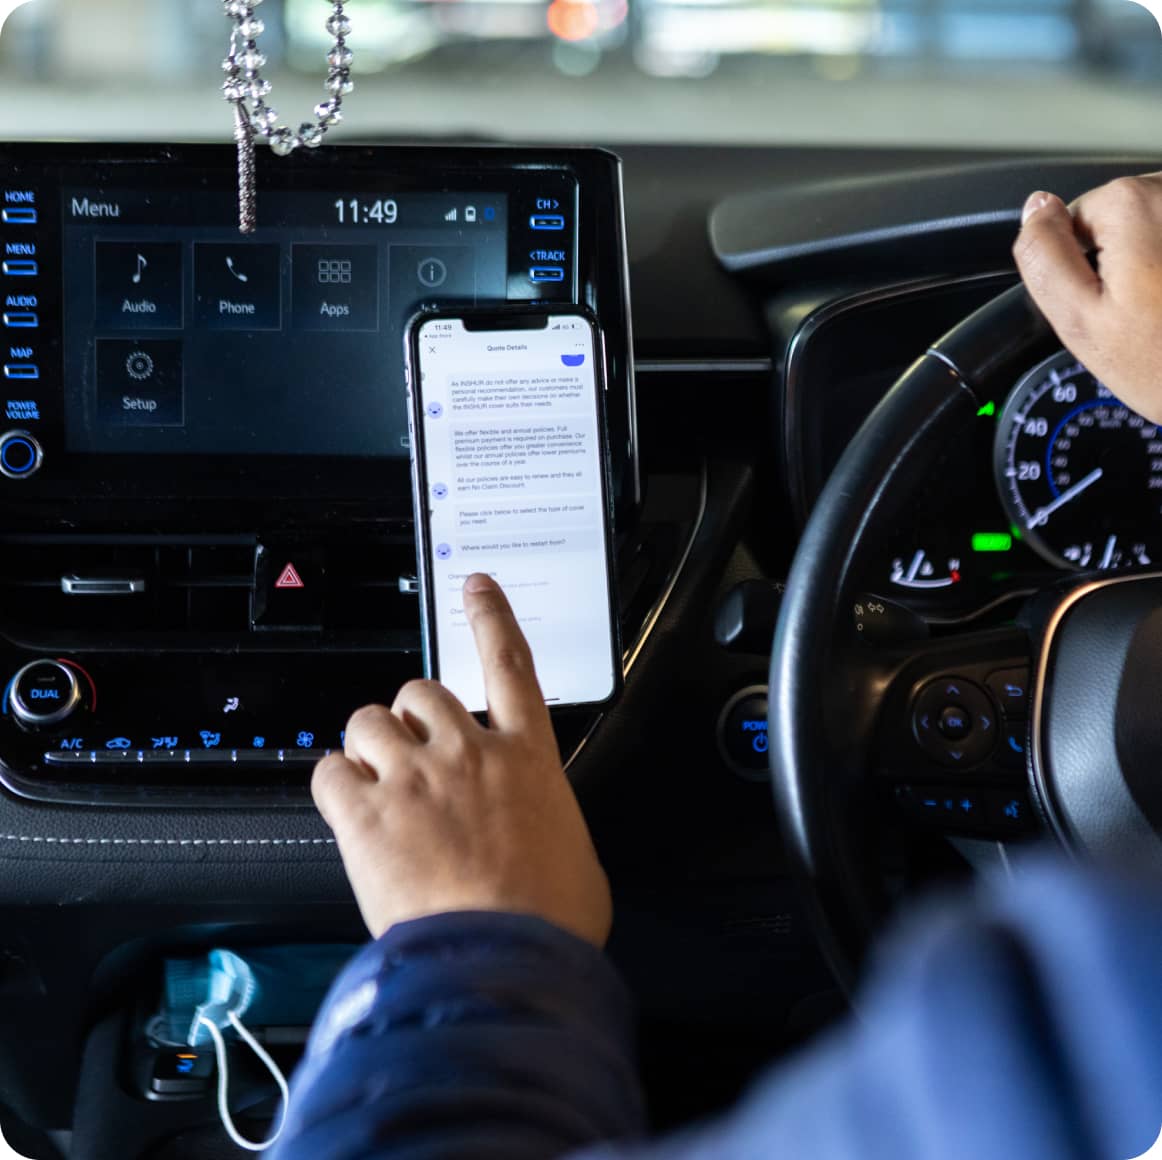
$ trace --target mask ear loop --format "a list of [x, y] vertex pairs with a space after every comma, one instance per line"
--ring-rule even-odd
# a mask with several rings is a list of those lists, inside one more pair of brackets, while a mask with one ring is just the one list
[[212, 1038], [217, 1062], [218, 1076], [217, 1099], [219, 1115], [223, 1126], [230, 1138], [238, 1147], [251, 1152], [261, 1152], [272, 1146], [278, 1139], [284, 1129], [289, 1099], [288, 1084], [277, 1064], [243, 1024], [234, 1011], [226, 1013], [230, 1024], [268, 1070], [278, 1086], [281, 1097], [280, 1109], [276, 1128], [271, 1136], [262, 1143], [248, 1140], [239, 1133], [230, 1114], [228, 1102], [229, 1074], [226, 1046], [221, 1032], [216, 1024], [199, 1012], [195, 1022], [204, 1026]]

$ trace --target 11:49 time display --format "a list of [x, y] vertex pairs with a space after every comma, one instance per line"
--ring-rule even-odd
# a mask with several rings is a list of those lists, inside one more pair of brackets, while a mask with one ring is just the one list
[[398, 203], [393, 199], [382, 199], [365, 202], [354, 198], [347, 200], [339, 199], [334, 202], [339, 224], [394, 224], [398, 219]]

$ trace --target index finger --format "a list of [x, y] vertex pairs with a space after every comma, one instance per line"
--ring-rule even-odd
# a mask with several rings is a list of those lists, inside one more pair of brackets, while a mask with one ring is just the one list
[[464, 607], [482, 665], [490, 722], [498, 730], [516, 732], [543, 729], [549, 725], [549, 716], [535, 672], [531, 651], [502, 590], [490, 577], [478, 573], [468, 577], [464, 587]]

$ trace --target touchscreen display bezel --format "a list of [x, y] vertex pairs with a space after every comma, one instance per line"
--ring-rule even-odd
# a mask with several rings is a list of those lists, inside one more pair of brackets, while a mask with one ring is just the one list
[[[509, 197], [509, 301], [514, 301], [513, 274], [529, 262], [528, 242], [512, 225], [535, 210], [538, 196], [569, 190], [574, 218], [572, 267], [567, 287], [547, 290], [562, 304], [587, 304], [599, 311], [609, 351], [608, 437], [614, 461], [613, 490], [619, 509], [637, 505], [638, 485], [628, 293], [619, 160], [597, 148], [571, 150], [420, 146], [337, 147], [280, 159], [260, 154], [259, 193], [266, 189], [354, 196], [400, 192], [466, 193], [498, 191]], [[37, 432], [45, 449], [44, 467], [34, 478], [5, 483], [0, 495], [17, 509], [41, 500], [160, 501], [248, 497], [372, 502], [379, 517], [411, 521], [410, 473], [407, 457], [301, 455], [91, 454], [68, 451], [62, 413], [49, 407]], [[60, 198], [62, 189], [147, 185], [158, 190], [233, 190], [235, 153], [230, 147], [14, 144], [0, 148], [5, 188], [33, 188], [52, 228], [37, 231], [43, 267], [60, 270]], [[43, 357], [63, 375], [59, 319], [52, 319], [51, 293], [46, 303]]]

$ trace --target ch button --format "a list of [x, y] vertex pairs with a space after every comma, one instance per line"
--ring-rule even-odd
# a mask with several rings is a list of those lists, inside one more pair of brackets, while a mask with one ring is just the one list
[[929, 682], [918, 693], [913, 703], [912, 724], [914, 736], [923, 750], [940, 763], [951, 768], [965, 768], [979, 763], [987, 758], [993, 750], [998, 732], [997, 714], [987, 693], [979, 685], [957, 676], [950, 676]]

